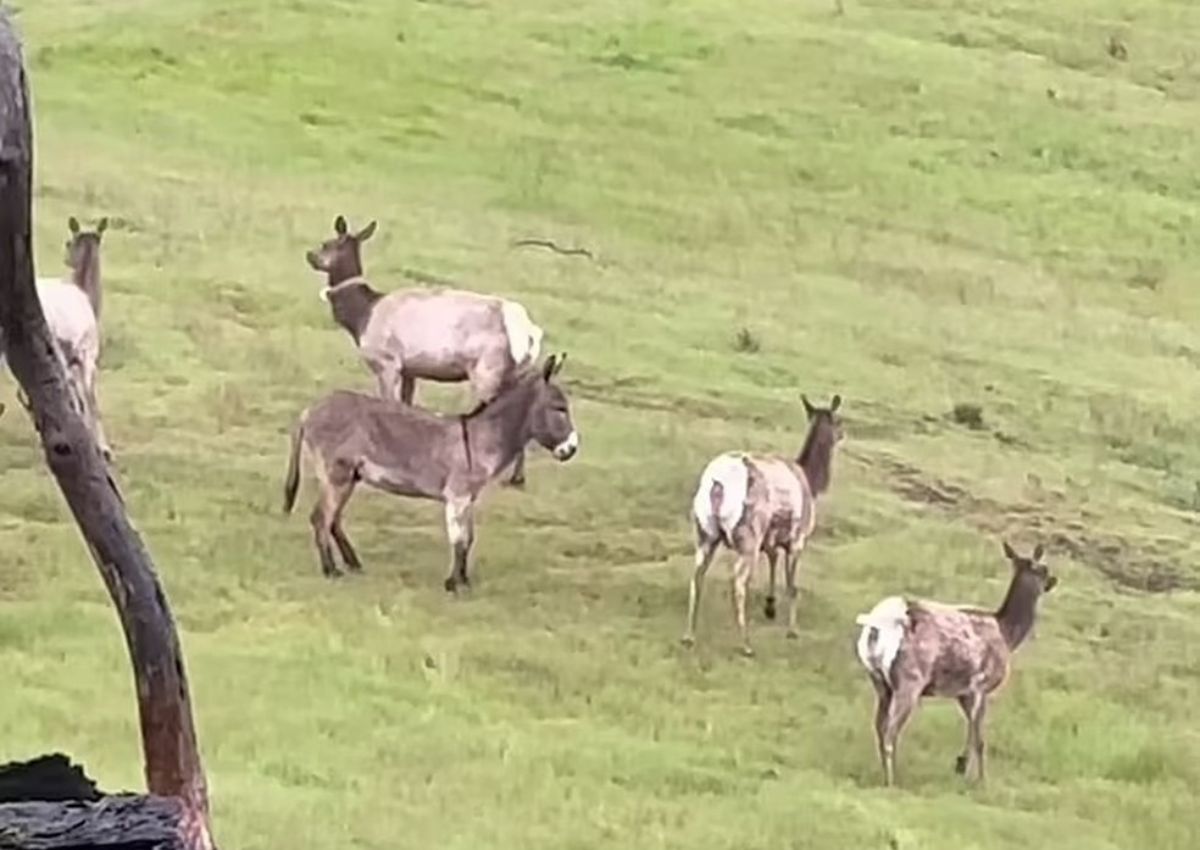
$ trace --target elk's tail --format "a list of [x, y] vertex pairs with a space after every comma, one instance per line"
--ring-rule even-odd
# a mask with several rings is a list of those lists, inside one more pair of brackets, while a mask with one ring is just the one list
[[304, 419], [303, 414], [297, 421], [292, 430], [290, 454], [284, 487], [284, 500], [283, 509], [285, 514], [290, 513], [294, 508], [300, 484], [300, 455], [303, 443], [304, 431]]

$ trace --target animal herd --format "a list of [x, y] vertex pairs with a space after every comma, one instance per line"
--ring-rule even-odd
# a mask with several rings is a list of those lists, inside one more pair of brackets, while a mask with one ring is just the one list
[[[526, 447], [533, 441], [564, 463], [580, 450], [567, 394], [557, 380], [566, 355], [550, 355], [539, 365], [544, 333], [522, 305], [503, 298], [447, 288], [378, 292], [364, 275], [360, 251], [376, 229], [375, 221], [355, 233], [339, 214], [332, 237], [304, 255], [310, 267], [325, 277], [321, 296], [377, 381], [377, 396], [337, 389], [302, 410], [293, 425], [284, 490], [285, 512], [295, 507], [305, 461], [317, 483], [317, 497], [309, 519], [321, 572], [332, 578], [364, 567], [341, 522], [348, 502], [359, 483], [393, 494], [443, 503], [450, 561], [444, 589], [457, 593], [471, 586], [470, 557], [475, 537], [475, 506], [487, 487], [511, 469], [508, 484], [523, 485]], [[1027, 558], [1003, 543], [1013, 574], [1003, 602], [995, 611], [898, 596], [885, 598], [858, 619], [856, 653], [876, 693], [875, 734], [885, 784], [894, 784], [897, 740], [923, 696], [956, 699], [967, 723], [966, 744], [956, 763], [957, 772], [982, 779], [985, 772], [984, 720], [989, 698], [1007, 680], [1012, 656], [1033, 627], [1040, 597], [1055, 586], [1039, 544]], [[796, 456], [726, 452], [714, 458], [703, 468], [691, 507], [696, 543], [683, 643], [694, 644], [704, 578], [721, 546], [733, 551], [732, 592], [734, 615], [744, 655], [753, 655], [747, 612], [749, 588], [761, 557], [770, 570], [764, 612], [768, 621], [777, 618], [777, 569], [782, 563], [788, 637], [796, 637], [799, 559], [817, 524], [817, 502], [831, 485], [834, 454], [843, 437], [839, 395], [824, 407], [800, 396], [808, 421], [807, 434]], [[97, 399], [102, 284], [99, 253], [107, 219], [88, 232], [72, 216], [65, 250], [70, 279], [37, 281], [37, 291], [68, 382], [106, 460], [114, 458], [102, 426]], [[461, 416], [434, 413], [416, 405], [416, 381], [467, 382], [477, 404]]]

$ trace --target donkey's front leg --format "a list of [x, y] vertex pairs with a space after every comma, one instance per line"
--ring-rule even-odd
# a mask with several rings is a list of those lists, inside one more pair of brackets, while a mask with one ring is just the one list
[[447, 535], [451, 550], [450, 571], [444, 583], [445, 589], [449, 592], [455, 592], [460, 584], [465, 587], [470, 587], [467, 569], [469, 556], [474, 537], [472, 502], [468, 499], [451, 499], [445, 503], [445, 515]]

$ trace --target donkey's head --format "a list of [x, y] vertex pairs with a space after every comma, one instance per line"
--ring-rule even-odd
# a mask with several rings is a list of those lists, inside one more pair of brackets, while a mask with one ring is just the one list
[[560, 356], [550, 355], [540, 374], [529, 379], [534, 383], [536, 395], [529, 416], [530, 436], [550, 452], [560, 461], [567, 461], [576, 454], [579, 444], [579, 438], [571, 416], [568, 399], [564, 391], [553, 381], [565, 362], [565, 354]]
[[1042, 560], [1045, 553], [1043, 545], [1038, 544], [1033, 551], [1031, 557], [1026, 558], [1018, 554], [1007, 541], [1003, 541], [1003, 549], [1014, 570], [1013, 586], [1032, 591], [1037, 595], [1049, 592], [1057, 585], [1058, 579], [1052, 574]]
[[362, 274], [360, 246], [374, 234], [377, 222], [373, 221], [357, 233], [351, 233], [344, 217], [339, 214], [334, 222], [334, 237], [323, 242], [318, 249], [307, 251], [305, 256], [310, 266], [315, 270], [327, 274], [330, 286]]
[[94, 231], [86, 231], [82, 229], [77, 217], [71, 216], [68, 221], [68, 226], [70, 237], [65, 244], [65, 252], [64, 261], [67, 266], [77, 271], [84, 269], [98, 256], [101, 239], [108, 226], [108, 221], [107, 217], [100, 219]]

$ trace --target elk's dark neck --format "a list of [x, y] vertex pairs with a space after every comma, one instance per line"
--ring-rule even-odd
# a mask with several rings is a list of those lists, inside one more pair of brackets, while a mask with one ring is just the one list
[[89, 246], [84, 248], [76, 264], [72, 269], [71, 279], [73, 283], [83, 291], [88, 298], [97, 319], [99, 319], [101, 308], [101, 274], [100, 257], [98, 246]]
[[510, 465], [530, 439], [530, 413], [536, 397], [537, 387], [531, 379], [513, 386], [490, 402], [464, 418], [466, 435], [471, 444], [473, 460], [489, 481]]
[[809, 432], [803, 447], [796, 460], [797, 464], [803, 469], [811, 491], [815, 499], [827, 490], [831, 482], [834, 441], [831, 436], [819, 432], [814, 426]]
[[357, 281], [346, 278], [329, 291], [328, 299], [334, 319], [351, 334], [357, 344], [367, 326], [376, 303], [382, 298], [382, 294], [372, 289], [365, 280]]
[[1035, 621], [1040, 592], [1034, 581], [1022, 580], [1022, 576], [1015, 576], [1003, 602], [995, 615], [1005, 642], [1011, 650], [1017, 649], [1024, 641], [1032, 629]]

